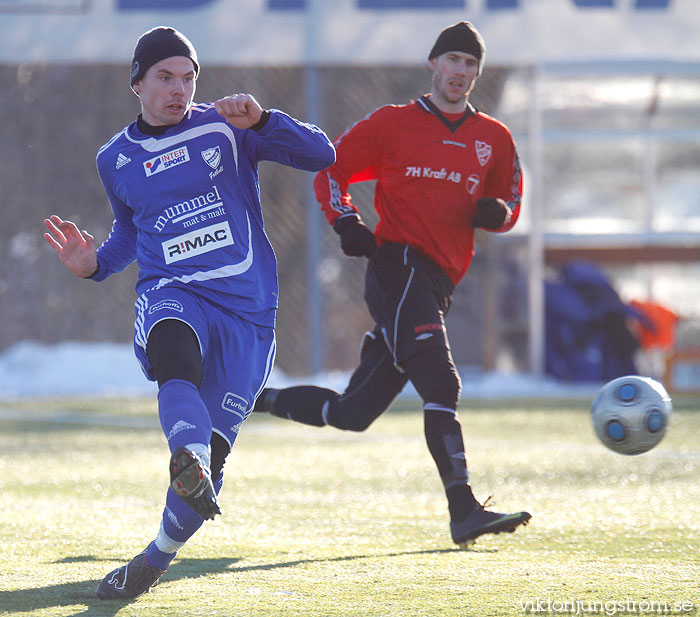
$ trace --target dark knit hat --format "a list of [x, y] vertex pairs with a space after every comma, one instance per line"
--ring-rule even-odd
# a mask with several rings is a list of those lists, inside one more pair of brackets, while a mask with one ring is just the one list
[[442, 31], [438, 37], [428, 57], [429, 60], [441, 55], [450, 51], [457, 51], [467, 53], [472, 55], [478, 59], [481, 67], [485, 53], [485, 46], [483, 38], [473, 25], [469, 22], [464, 21], [455, 24]]
[[194, 65], [195, 77], [199, 71], [196, 52], [191, 42], [180, 32], [170, 27], [156, 27], [143, 34], [138, 40], [133, 53], [131, 69], [130, 83], [133, 87], [134, 82], [143, 77], [150, 67], [164, 59], [175, 56], [183, 56], [189, 58]]

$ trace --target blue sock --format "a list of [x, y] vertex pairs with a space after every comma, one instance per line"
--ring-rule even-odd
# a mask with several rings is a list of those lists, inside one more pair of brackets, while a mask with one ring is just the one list
[[[166, 570], [171, 562], [188, 539], [193, 536], [203, 523], [203, 519], [190, 508], [170, 487], [167, 492], [166, 503], [160, 528], [157, 538], [147, 547], [145, 555], [147, 563], [151, 566]], [[215, 490], [218, 496], [223, 484], [223, 473], [217, 480], [213, 482]]]
[[202, 444], [208, 448], [210, 442], [212, 426], [208, 411], [202, 400], [197, 387], [189, 381], [178, 379], [172, 379], [163, 384], [160, 388], [158, 394], [158, 404], [161, 426], [168, 442], [171, 453], [178, 447], [193, 444]]
[[148, 565], [152, 567], [156, 567], [162, 570], [167, 570], [171, 562], [176, 556], [177, 552], [169, 553], [164, 553], [157, 548], [155, 540], [151, 542], [147, 548], [144, 556]]

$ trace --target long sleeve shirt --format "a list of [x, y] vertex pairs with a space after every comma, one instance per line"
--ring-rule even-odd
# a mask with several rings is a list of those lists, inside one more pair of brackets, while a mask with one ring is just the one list
[[251, 321], [272, 326], [278, 297], [277, 263], [265, 231], [259, 193], [257, 162], [267, 160], [310, 171], [317, 171], [334, 163], [334, 148], [325, 134], [315, 126], [300, 122], [277, 110], [266, 112], [267, 121], [257, 130], [234, 128], [219, 115], [212, 104], [194, 104], [184, 119], [158, 136], [144, 134], [135, 122], [125, 128], [102, 147], [97, 154], [97, 167], [114, 214], [111, 234], [98, 250], [98, 270], [91, 278], [99, 281], [137, 261], [139, 270], [136, 293], [167, 285], [182, 286], [227, 309], [246, 314]]
[[479, 197], [503, 198], [512, 213], [498, 232], [508, 231], [516, 222], [520, 212], [522, 185], [520, 164], [512, 137], [506, 126], [485, 114], [468, 109], [463, 114], [443, 116], [425, 95], [409, 105], [381, 107], [347, 129], [336, 141], [337, 160], [331, 167], [317, 174], [314, 184], [316, 196], [330, 224], [334, 224], [339, 217], [358, 213], [347, 188], [351, 183], [377, 179], [373, 204], [380, 218], [374, 232], [378, 241], [408, 244], [432, 259], [457, 284], [467, 271], [474, 252], [474, 229], [471, 223]]

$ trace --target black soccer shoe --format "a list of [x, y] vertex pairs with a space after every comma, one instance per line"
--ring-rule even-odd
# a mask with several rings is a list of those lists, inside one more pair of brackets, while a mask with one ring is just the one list
[[494, 512], [486, 510], [484, 505], [478, 504], [474, 510], [463, 520], [456, 522], [452, 521], [450, 525], [452, 538], [455, 543], [463, 547], [467, 547], [474, 544], [474, 540], [479, 536], [490, 533], [496, 534], [504, 532], [514, 532], [519, 525], [526, 525], [531, 518], [531, 514], [527, 512], [519, 512], [510, 514]]
[[210, 471], [197, 454], [184, 447], [178, 447], [172, 454], [170, 462], [170, 477], [172, 489], [200, 516], [206, 520], [214, 519], [215, 515], [222, 514], [211, 478]]
[[159, 578], [165, 571], [158, 568], [149, 566], [143, 552], [132, 559], [129, 563], [114, 570], [105, 576], [96, 589], [96, 596], [101, 599], [130, 599], [135, 598], [147, 592], [158, 583]]

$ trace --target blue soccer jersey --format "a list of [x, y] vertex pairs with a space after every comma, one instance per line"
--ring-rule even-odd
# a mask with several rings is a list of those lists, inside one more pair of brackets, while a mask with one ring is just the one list
[[99, 281], [126, 268], [135, 258], [140, 268], [136, 290], [138, 294], [166, 286], [180, 286], [222, 307], [245, 315], [251, 320], [262, 325], [273, 325], [278, 296], [277, 268], [275, 255], [265, 232], [261, 207], [257, 166], [259, 161], [267, 160], [310, 171], [318, 171], [331, 165], [335, 158], [334, 148], [323, 131], [312, 125], [302, 123], [277, 110], [270, 110], [266, 124], [257, 130], [234, 128], [216, 112], [213, 104], [194, 104], [183, 121], [157, 136], [144, 134], [134, 122], [116, 135], [98, 151], [97, 159], [98, 171], [114, 213], [114, 222], [110, 235], [98, 251], [98, 270], [91, 279]]

